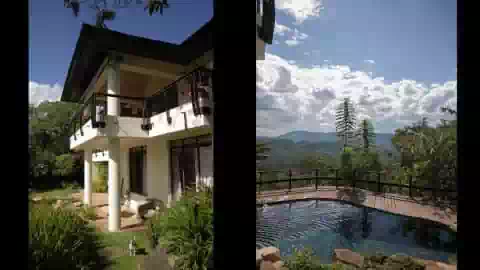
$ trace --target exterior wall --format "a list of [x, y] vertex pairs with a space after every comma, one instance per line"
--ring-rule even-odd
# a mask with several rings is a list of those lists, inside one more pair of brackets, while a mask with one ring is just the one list
[[[76, 139], [75, 139], [73, 135], [70, 138], [70, 148], [72, 149], [76, 149], [77, 147], [82, 145], [99, 135], [99, 130], [97, 129], [92, 128], [92, 124], [90, 119], [89, 121], [84, 124], [82, 128], [75, 131]], [[81, 129], [83, 132], [83, 137], [81, 134]]]
[[169, 201], [170, 186], [169, 188], [170, 178], [170, 154], [168, 142], [165, 138], [159, 137], [151, 139], [147, 145], [147, 149], [146, 168], [147, 172], [146, 177], [148, 192], [148, 197], [158, 199], [162, 201], [167, 205]]
[[142, 118], [129, 117], [121, 117], [111, 116], [107, 115], [105, 119], [106, 119], [106, 124], [105, 128], [98, 128], [99, 135], [103, 136], [120, 137], [131, 137], [144, 138], [148, 138], [148, 132], [141, 129]]
[[101, 152], [97, 152], [92, 154], [92, 161], [95, 162], [108, 162], [109, 156], [108, 151], [105, 151]]
[[[195, 116], [193, 113], [193, 107], [191, 103], [187, 103], [166, 112], [151, 117], [152, 128], [149, 132], [149, 137], [154, 137], [162, 135], [200, 127], [208, 125], [208, 120], [204, 115]], [[168, 123], [167, 116], [169, 114], [172, 120], [171, 124]]]

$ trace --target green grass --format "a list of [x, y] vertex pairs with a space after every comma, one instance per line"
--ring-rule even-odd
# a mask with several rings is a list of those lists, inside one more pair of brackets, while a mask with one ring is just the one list
[[80, 188], [73, 186], [69, 185], [63, 186], [65, 187], [44, 191], [34, 191], [30, 192], [29, 197], [30, 198], [32, 199], [39, 196], [43, 198], [44, 199], [70, 199], [72, 194], [80, 191]]
[[110, 233], [106, 232], [104, 233], [99, 233], [102, 243], [105, 247], [105, 251], [112, 261], [114, 263], [106, 269], [111, 270], [136, 270], [138, 265], [138, 264], [142, 264], [146, 254], [137, 254], [137, 256], [128, 256], [128, 246], [129, 240], [133, 239], [134, 235], [136, 240], [138, 249], [144, 249], [145, 253], [149, 253], [145, 232], [120, 232]]

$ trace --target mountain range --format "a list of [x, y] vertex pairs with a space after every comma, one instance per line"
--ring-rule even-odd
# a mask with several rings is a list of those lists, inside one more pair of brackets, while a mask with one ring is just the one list
[[[267, 137], [257, 136], [257, 141], [264, 142], [268, 142], [270, 150], [268, 159], [261, 162], [262, 165], [270, 167], [287, 167], [299, 165], [302, 160], [313, 154], [323, 154], [335, 158], [341, 150], [342, 145], [340, 144], [335, 132], [320, 132], [298, 131], [294, 131], [275, 137]], [[395, 155], [393, 146], [391, 140], [394, 134], [382, 133], [376, 133], [376, 142], [377, 150], [380, 154], [381, 159], [385, 159], [388, 157], [388, 153], [392, 153]]]

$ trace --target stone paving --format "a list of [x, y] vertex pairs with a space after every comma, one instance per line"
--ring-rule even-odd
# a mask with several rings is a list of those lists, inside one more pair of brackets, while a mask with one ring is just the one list
[[[95, 209], [98, 217], [94, 222], [98, 230], [105, 232], [109, 231], [108, 230], [108, 193], [92, 193], [92, 205]], [[130, 213], [123, 208], [122, 207], [121, 220], [121, 232], [130, 231], [140, 231], [144, 230], [144, 221], [137, 219], [135, 215]], [[72, 196], [73, 198], [81, 201], [83, 200], [83, 192], [73, 193]]]
[[350, 202], [354, 204], [361, 205], [389, 212], [408, 216], [424, 218], [442, 223], [456, 230], [457, 224], [457, 212], [449, 208], [442, 208], [427, 204], [423, 204], [413, 200], [405, 196], [390, 194], [378, 194], [368, 191], [356, 188], [353, 192], [351, 188], [337, 188], [333, 187], [323, 187], [316, 191], [311, 188], [304, 188], [294, 189], [289, 192], [285, 190], [280, 190], [257, 193], [257, 200], [262, 200], [267, 203], [306, 199], [325, 199], [340, 200]]

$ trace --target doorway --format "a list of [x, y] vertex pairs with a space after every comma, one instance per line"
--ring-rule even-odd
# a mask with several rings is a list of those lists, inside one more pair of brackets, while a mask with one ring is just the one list
[[193, 137], [180, 140], [172, 141], [170, 145], [171, 169], [171, 181], [170, 185], [171, 189], [172, 199], [179, 199], [182, 193], [189, 190], [197, 190], [197, 178], [201, 177], [202, 164], [201, 163], [201, 148], [211, 146], [211, 135], [206, 136]]
[[144, 180], [146, 160], [146, 147], [143, 146], [139, 147], [129, 148], [129, 154], [130, 182], [129, 180], [130, 186], [130, 192], [136, 193], [142, 195], [147, 195], [144, 185]]

